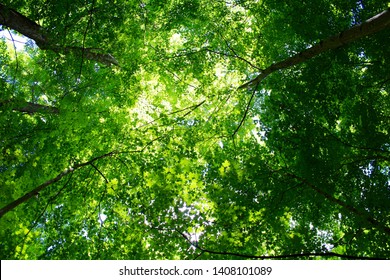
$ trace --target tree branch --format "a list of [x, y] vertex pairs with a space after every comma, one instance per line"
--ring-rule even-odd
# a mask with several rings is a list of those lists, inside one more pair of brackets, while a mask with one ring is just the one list
[[46, 113], [59, 114], [59, 109], [55, 107], [43, 105], [38, 104], [30, 102], [27, 102], [25, 106], [21, 107], [13, 108], [14, 111], [17, 111], [27, 113], [31, 115], [37, 113]]
[[237, 133], [243, 124], [249, 112], [251, 106], [250, 106], [255, 95], [257, 91], [258, 85], [260, 84], [256, 84], [255, 88], [254, 88], [249, 101], [248, 101], [246, 109], [242, 118], [239, 124], [235, 130], [232, 135], [232, 138], [234, 138], [234, 137]]
[[55, 43], [55, 39], [51, 38], [49, 33], [43, 27], [16, 11], [0, 3], [0, 24], [14, 30], [31, 39], [34, 40], [38, 47], [43, 50], [50, 50], [59, 53], [72, 53], [79, 56], [84, 57], [90, 60], [93, 60], [108, 66], [114, 65], [119, 66], [119, 64], [115, 58], [110, 54], [104, 54], [95, 52], [92, 48], [79, 47], [61, 46]]
[[378, 260], [384, 258], [369, 257], [355, 256], [349, 255], [345, 255], [332, 252], [318, 253], [314, 252], [308, 253], [303, 253], [291, 254], [271, 256], [264, 256], [244, 254], [231, 252], [225, 252], [215, 251], [203, 248], [197, 243], [192, 242], [185, 234], [181, 232], [177, 229], [174, 230], [179, 234], [192, 246], [196, 248], [201, 251], [201, 254], [206, 253], [218, 255], [222, 255], [233, 256], [239, 257], [247, 259], [289, 259], [307, 257], [338, 257], [343, 259], [364, 260]]
[[109, 183], [108, 179], [107, 179], [103, 173], [92, 163], [89, 164], [102, 176], [106, 183]]
[[286, 173], [285, 175], [289, 177], [293, 178], [303, 183], [310, 188], [328, 200], [340, 206], [344, 209], [356, 215], [365, 220], [375, 228], [380, 229], [380, 230], [388, 235], [390, 235], [390, 228], [384, 225], [383, 225], [375, 219], [363, 211], [360, 210], [335, 197], [324, 191], [305, 179], [298, 176], [292, 173]]
[[40, 213], [35, 219], [28, 231], [24, 236], [22, 241], [15, 246], [15, 247], [20, 245], [25, 242], [28, 236], [31, 232], [38, 224], [39, 221], [43, 216], [47, 209], [49, 205], [55, 201], [55, 200], [67, 186], [68, 184], [72, 178], [73, 172], [65, 183], [61, 189], [53, 196], [49, 198], [44, 208]]
[[111, 152], [94, 158], [89, 161], [79, 164], [77, 164], [73, 166], [66, 169], [57, 175], [56, 177], [45, 182], [29, 192], [4, 207], [0, 209], [0, 218], [5, 214], [10, 211], [12, 210], [21, 204], [27, 201], [32, 197], [36, 195], [50, 185], [51, 185], [57, 182], [67, 175], [72, 173], [78, 169], [82, 167], [87, 165], [91, 165], [96, 161], [100, 159], [112, 156], [117, 152]]
[[7, 7], [0, 2], [0, 24], [14, 30], [35, 41], [39, 48], [43, 48], [48, 43], [48, 39], [42, 27], [33, 21], [29, 19], [23, 15], [12, 9]]
[[336, 35], [328, 38], [322, 41], [318, 44], [282, 61], [276, 63], [261, 71], [261, 72], [258, 76], [239, 87], [239, 89], [250, 88], [260, 83], [269, 75], [276, 71], [296, 65], [306, 61], [326, 51], [338, 48], [357, 40], [385, 29], [390, 26], [390, 9], [388, 9], [369, 19], [363, 23], [355, 26]]
[[[5, 214], [18, 206], [23, 203], [27, 201], [32, 197], [36, 195], [48, 186], [57, 182], [67, 175], [72, 173], [78, 169], [85, 166], [90, 165], [94, 168], [96, 167], [92, 164], [97, 160], [113, 156], [118, 154], [133, 153], [140, 153], [144, 151], [147, 147], [151, 145], [156, 141], [165, 136], [163, 135], [152, 140], [147, 143], [140, 149], [129, 151], [113, 151], [94, 158], [86, 162], [74, 165], [66, 169], [60, 173], [54, 178], [47, 181], [37, 187], [4, 207], [0, 209], [0, 218]], [[106, 182], [107, 180], [101, 172], [98, 172], [105, 178]]]
[[262, 256], [242, 254], [239, 253], [225, 252], [214, 251], [198, 247], [197, 248], [203, 252], [209, 253], [211, 254], [224, 255], [235, 256], [248, 259], [263, 259], [261, 260], [270, 259], [293, 259], [305, 257], [338, 257], [342, 259], [361, 260], [379, 260], [384, 258], [367, 257], [347, 255], [340, 254], [331, 252], [323, 253], [307, 253], [289, 254], [285, 255], [267, 256]]
[[0, 100], [0, 107], [10, 103], [14, 103], [15, 104], [11, 105], [13, 111], [19, 111], [17, 112], [27, 113], [31, 115], [38, 113], [44, 113], [59, 114], [59, 109], [55, 107], [51, 106], [43, 105], [31, 102], [27, 102], [23, 100], [19, 101], [20, 100], [14, 100], [10, 99], [12, 100]]

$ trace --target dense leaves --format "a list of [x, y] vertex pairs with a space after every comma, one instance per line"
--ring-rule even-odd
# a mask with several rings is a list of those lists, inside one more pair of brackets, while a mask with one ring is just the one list
[[[4, 37], [0, 43], [0, 212], [0, 255], [2, 259], [243, 259], [256, 258], [335, 259], [388, 258], [390, 251], [390, 145], [389, 141], [390, 117], [389, 76], [390, 71], [389, 28], [310, 58], [271, 73], [258, 84], [238, 89], [271, 65], [285, 60], [388, 9], [384, 1], [291, 1], [287, 4], [272, 0], [256, 1], [158, 1], [45, 1], [2, 1], [0, 13]], [[43, 47], [30, 39], [20, 48], [21, 33], [7, 26], [8, 11], [16, 12], [38, 26], [34, 34], [45, 35], [51, 47]], [[96, 55], [109, 55], [118, 63], [105, 63], [91, 56], [91, 51]]]

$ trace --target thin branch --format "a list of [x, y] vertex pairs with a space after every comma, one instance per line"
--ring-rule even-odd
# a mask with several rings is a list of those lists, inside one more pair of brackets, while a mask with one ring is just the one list
[[14, 88], [16, 84], [16, 74], [18, 71], [19, 66], [18, 55], [16, 47], [15, 41], [12, 34], [8, 28], [7, 27], [7, 31], [8, 33], [11, 38], [14, 50], [16, 64], [15, 69], [15, 74], [13, 78], [12, 89], [13, 92], [14, 90]]
[[[206, 123], [210, 122], [210, 121], [213, 117], [215, 115], [226, 105], [232, 96], [232, 92], [230, 89], [229, 91], [226, 98], [218, 101], [220, 102], [216, 105], [214, 107], [208, 116]], [[221, 96], [222, 98], [222, 95], [220, 95], [217, 97]]]
[[246, 59], [238, 55], [236, 51], [231, 47], [227, 41], [223, 36], [224, 35], [220, 34], [224, 41], [226, 45], [229, 49], [230, 50], [232, 51], [234, 55], [233, 57], [239, 58], [238, 59], [243, 61], [250, 65], [252, 67], [256, 69], [261, 70], [260, 68], [256, 66]]
[[92, 4], [92, 6], [89, 12], [89, 17], [86, 28], [85, 29], [83, 37], [82, 48], [82, 52], [80, 66], [79, 75], [79, 79], [81, 78], [83, 63], [84, 62], [85, 50], [86, 49], [85, 47], [86, 37], [88, 29], [92, 21], [92, 17], [96, 1], [94, 0]]
[[185, 117], [194, 111], [199, 107], [204, 104], [206, 100], [203, 100], [203, 101], [197, 104], [192, 106], [191, 110], [190, 110], [181, 117], [183, 118]]
[[[194, 105], [189, 106], [185, 108], [177, 110], [173, 112], [168, 113], [167, 116], [172, 115], [188, 110], [185, 114], [180, 117], [184, 118], [185, 117], [194, 111], [206, 102], [206, 100], [204, 100], [199, 103]], [[141, 128], [149, 125], [154, 123], [159, 120], [163, 118], [164, 117], [160, 117], [158, 118], [153, 120], [139, 126], [134, 129], [137, 130]]]
[[90, 165], [103, 177], [106, 183], [110, 182], [108, 180], [102, 172], [92, 163]]
[[111, 157], [118, 154], [141, 153], [145, 151], [148, 147], [161, 138], [166, 137], [163, 135], [153, 139], [147, 143], [140, 149], [133, 150], [129, 151], [113, 151], [94, 158], [86, 162], [74, 165], [66, 169], [60, 173], [54, 178], [50, 179], [24, 195], [0, 209], [0, 218], [8, 212], [12, 210], [21, 204], [27, 201], [32, 197], [36, 195], [41, 191], [47, 187], [59, 181], [64, 177], [69, 174], [71, 174], [80, 168], [89, 165], [93, 166], [92, 164], [96, 161], [105, 158]]
[[196, 247], [200, 250], [207, 253], [219, 255], [226, 255], [239, 257], [249, 259], [263, 259], [261, 260], [270, 259], [294, 259], [308, 257], [338, 257], [342, 259], [359, 260], [385, 260], [385, 258], [368, 257], [348, 255], [345, 255], [332, 252], [322, 253], [303, 253], [291, 254], [271, 256], [261, 256], [244, 254], [228, 252], [222, 252], [210, 250], [198, 247]]
[[257, 83], [255, 88], [254, 88], [249, 101], [248, 102], [246, 109], [242, 118], [239, 124], [235, 130], [232, 135], [232, 137], [233, 139], [243, 124], [249, 112], [251, 105], [253, 99], [257, 91], [259, 83], [258, 85]]
[[354, 214], [363, 219], [373, 226], [373, 227], [378, 229], [387, 234], [388, 235], [390, 235], [390, 228], [382, 224], [365, 212], [358, 209], [335, 197], [323, 190], [319, 188], [307, 180], [296, 175], [292, 173], [286, 173], [284, 175], [290, 177], [299, 181], [303, 183], [311, 189], [315, 191], [317, 193], [326, 198], [327, 200], [332, 202], [340, 206], [344, 209]]
[[[306, 257], [338, 257], [343, 259], [362, 260], [379, 260], [385, 258], [367, 257], [359, 256], [345, 255], [331, 252], [321, 253], [312, 252], [310, 253], [303, 253], [291, 254], [271, 256], [262, 256], [245, 254], [230, 252], [226, 252], [217, 251], [206, 249], [202, 247], [197, 243], [192, 242], [185, 234], [181, 232], [177, 229], [174, 230], [181, 235], [189, 244], [204, 253], [219, 255], [234, 256], [247, 259], [290, 259]], [[197, 258], [200, 256], [198, 254]]]
[[359, 146], [351, 144], [345, 141], [336, 135], [328, 128], [323, 125], [320, 125], [320, 127], [328, 133], [329, 133], [329, 135], [337, 141], [344, 145], [344, 146], [360, 150], [374, 151], [375, 152], [388, 154], [389, 152], [380, 148], [368, 147]]
[[256, 69], [261, 70], [260, 68], [256, 66], [252, 63], [246, 59], [240, 56], [236, 53], [234, 49], [232, 49], [229, 45], [228, 48], [232, 51], [234, 55], [213, 50], [208, 48], [204, 48], [200, 50], [198, 51], [200, 51], [204, 50], [215, 54], [222, 55], [228, 57], [236, 58], [248, 64], [252, 67]]

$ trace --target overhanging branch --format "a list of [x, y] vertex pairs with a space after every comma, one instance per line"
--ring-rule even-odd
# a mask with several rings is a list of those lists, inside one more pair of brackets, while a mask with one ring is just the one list
[[306, 61], [326, 51], [338, 48], [362, 38], [371, 35], [387, 28], [390, 26], [390, 9], [387, 9], [362, 23], [340, 33], [334, 36], [330, 37], [311, 47], [295, 55], [284, 60], [271, 65], [267, 68], [261, 71], [261, 73], [256, 77], [240, 86], [238, 89], [251, 88], [262, 82], [266, 77], [276, 71], [288, 68]]
[[113, 156], [116, 152], [111, 152], [94, 158], [89, 161], [79, 164], [77, 164], [66, 169], [57, 175], [56, 177], [49, 180], [45, 182], [29, 192], [4, 207], [0, 209], [0, 218], [5, 214], [10, 211], [12, 210], [21, 204], [27, 201], [32, 197], [36, 195], [50, 185], [51, 185], [59, 181], [64, 177], [69, 174], [71, 174], [78, 169], [84, 166], [88, 165], [92, 165], [97, 160]]
[[45, 105], [43, 105], [31, 102], [27, 102], [23, 100], [18, 100], [10, 99], [8, 100], [0, 100], [0, 107], [7, 105], [9, 107], [14, 111], [25, 113], [32, 115], [38, 113], [42, 113], [59, 114], [60, 110], [56, 107]]
[[96, 52], [96, 49], [81, 47], [62, 46], [56, 43], [55, 38], [50, 37], [50, 33], [41, 26], [18, 12], [0, 3], [0, 24], [14, 30], [31, 39], [34, 40], [38, 47], [43, 50], [50, 50], [59, 53], [63, 53], [65, 54], [70, 53], [87, 58], [87, 59], [96, 61], [105, 65], [110, 66], [114, 65], [119, 66], [119, 64], [115, 58], [110, 54]]

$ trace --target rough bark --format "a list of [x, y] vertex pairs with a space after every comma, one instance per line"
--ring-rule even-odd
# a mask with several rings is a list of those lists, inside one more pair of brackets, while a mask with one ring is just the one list
[[56, 44], [55, 39], [51, 38], [49, 33], [41, 26], [18, 12], [0, 3], [0, 24], [14, 30], [31, 39], [34, 40], [38, 47], [43, 50], [50, 50], [59, 53], [73, 53], [77, 55], [80, 55], [86, 59], [93, 60], [108, 66], [119, 65], [116, 59], [111, 54], [104, 54], [96, 52], [96, 49], [79, 47], [60, 46], [59, 44]]
[[361, 24], [357, 25], [334, 36], [330, 37], [311, 47], [295, 55], [284, 60], [271, 65], [267, 69], [261, 70], [259, 75], [253, 79], [239, 87], [239, 89], [248, 88], [253, 88], [269, 75], [276, 71], [290, 67], [301, 63], [329, 50], [336, 49], [359, 39], [370, 35], [390, 27], [390, 9], [388, 9], [369, 19]]

